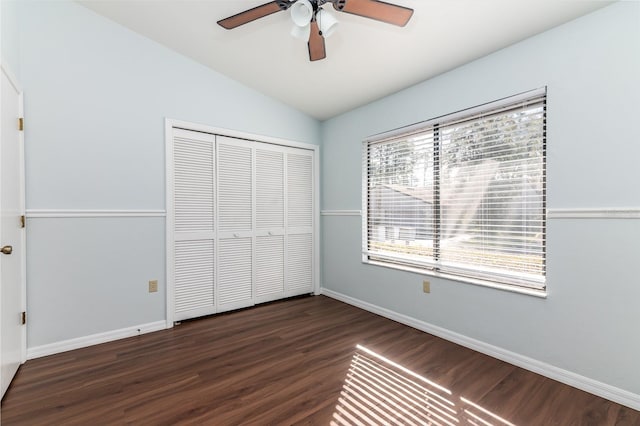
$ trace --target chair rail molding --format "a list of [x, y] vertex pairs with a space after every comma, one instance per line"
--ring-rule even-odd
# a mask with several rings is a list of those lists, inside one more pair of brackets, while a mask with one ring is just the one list
[[361, 210], [350, 210], [342, 209], [338, 210], [326, 209], [325, 210], [321, 210], [321, 215], [324, 216], [361, 216], [362, 214]]
[[166, 211], [162, 209], [109, 209], [101, 210], [79, 209], [26, 209], [26, 218], [90, 218], [113, 217], [166, 217]]
[[550, 219], [640, 219], [640, 207], [619, 208], [552, 208], [547, 210], [547, 218]]

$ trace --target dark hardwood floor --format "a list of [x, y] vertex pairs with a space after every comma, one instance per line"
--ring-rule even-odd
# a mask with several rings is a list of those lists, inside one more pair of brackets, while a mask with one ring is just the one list
[[622, 406], [378, 316], [322, 296], [282, 301], [236, 312], [185, 322], [171, 329], [28, 361], [19, 371], [2, 403], [2, 424], [7, 425], [197, 424], [202, 425], [377, 424], [494, 425], [640, 425], [640, 412]]

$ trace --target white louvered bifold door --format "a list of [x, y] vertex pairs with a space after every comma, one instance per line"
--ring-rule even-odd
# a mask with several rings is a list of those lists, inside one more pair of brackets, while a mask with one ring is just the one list
[[218, 257], [217, 268], [217, 306], [219, 312], [245, 307], [253, 305], [253, 263], [254, 227], [253, 190], [254, 186], [253, 169], [253, 151], [251, 142], [221, 136], [217, 136], [217, 185], [218, 189], [217, 216], [218, 242], [217, 253]]
[[174, 173], [173, 203], [174, 231], [174, 321], [215, 313], [216, 309], [214, 296], [215, 244], [214, 223], [215, 201], [214, 197], [215, 171], [215, 135], [178, 129], [173, 129], [173, 151]]
[[255, 280], [255, 302], [259, 303], [284, 298], [285, 237], [284, 235], [285, 211], [285, 155], [281, 147], [265, 144], [257, 143], [255, 151], [256, 225], [255, 233], [256, 237]]
[[315, 246], [314, 225], [315, 151], [173, 128], [172, 145], [168, 145], [167, 160], [171, 167], [167, 172], [168, 189], [173, 191], [168, 197], [168, 264], [168, 279], [174, 284], [167, 303], [175, 321], [246, 307], [259, 303], [314, 292], [314, 254]]
[[286, 152], [286, 189], [287, 193], [286, 202], [286, 243], [285, 296], [291, 296], [313, 292], [313, 214], [314, 208], [313, 204], [314, 196], [313, 188], [314, 170], [313, 152], [306, 150], [289, 148]]

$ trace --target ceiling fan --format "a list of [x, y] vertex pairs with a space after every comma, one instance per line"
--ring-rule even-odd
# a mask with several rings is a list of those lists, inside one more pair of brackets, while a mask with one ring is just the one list
[[336, 11], [343, 12], [368, 18], [399, 26], [405, 26], [413, 14], [413, 9], [377, 0], [275, 0], [218, 21], [219, 25], [226, 29], [232, 29], [274, 13], [291, 9], [291, 16], [295, 25], [291, 33], [294, 37], [308, 40], [309, 57], [312, 62], [326, 58], [325, 39], [333, 32], [337, 24], [337, 20], [328, 12], [324, 10], [322, 6], [327, 3], [331, 3]]

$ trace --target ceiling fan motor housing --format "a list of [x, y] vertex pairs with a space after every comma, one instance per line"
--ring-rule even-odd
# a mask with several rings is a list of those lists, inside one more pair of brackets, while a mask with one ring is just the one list
[[343, 10], [346, 4], [346, 0], [336, 0], [332, 2], [335, 9], [341, 11]]
[[288, 9], [294, 2], [292, 2], [288, 0], [276, 0], [278, 7], [283, 11]]

